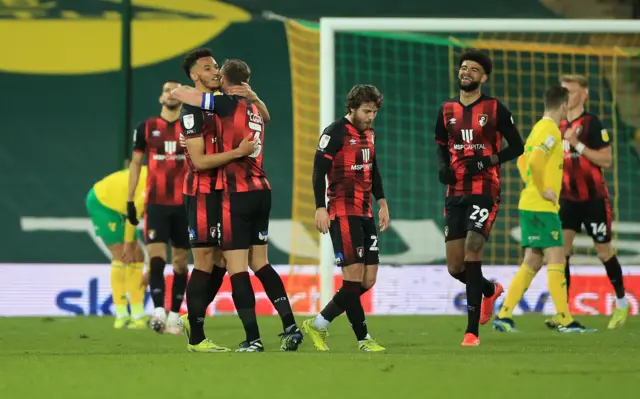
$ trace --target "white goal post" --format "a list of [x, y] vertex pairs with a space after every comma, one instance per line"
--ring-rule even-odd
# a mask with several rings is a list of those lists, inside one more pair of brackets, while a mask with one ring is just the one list
[[[336, 119], [335, 64], [335, 33], [342, 31], [418, 32], [525, 32], [566, 33], [640, 33], [640, 20], [534, 19], [490, 19], [422, 18], [320, 18], [320, 135], [324, 129]], [[326, 305], [332, 298], [334, 291], [333, 281], [335, 266], [333, 250], [329, 234], [323, 234], [320, 240], [320, 298], [321, 306]], [[390, 213], [393, 217], [393, 208]]]

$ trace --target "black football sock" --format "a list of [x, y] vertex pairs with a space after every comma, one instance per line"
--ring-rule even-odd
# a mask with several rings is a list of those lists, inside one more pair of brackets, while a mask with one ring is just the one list
[[233, 301], [240, 319], [243, 325], [246, 335], [246, 340], [250, 343], [260, 339], [260, 335], [256, 317], [255, 304], [255, 295], [251, 285], [249, 274], [248, 272], [240, 272], [231, 276], [232, 292]]
[[205, 339], [204, 330], [204, 324], [206, 309], [208, 305], [207, 298], [207, 290], [210, 278], [210, 274], [202, 270], [194, 269], [189, 279], [186, 291], [187, 297], [188, 318], [190, 325], [191, 332], [189, 338], [189, 344], [195, 345], [201, 342]]
[[625, 297], [625, 291], [623, 281], [623, 276], [621, 266], [616, 256], [614, 254], [610, 259], [603, 263], [610, 281], [615, 291], [617, 299], [621, 299]]
[[570, 256], [566, 256], [565, 259], [566, 259], [565, 268], [566, 289], [567, 291], [567, 298], [569, 298], [569, 292], [571, 279], [570, 266]]
[[495, 291], [495, 284], [492, 282], [483, 277], [482, 286], [482, 292], [484, 297], [488, 298], [494, 295]]
[[[495, 284], [483, 277], [483, 287], [482, 289], [484, 297], [490, 297], [494, 295], [495, 291]], [[462, 271], [454, 274], [450, 273], [452, 277], [458, 280], [464, 284], [466, 284], [467, 280], [466, 275], [466, 271]]]
[[160, 257], [153, 257], [150, 261], [150, 271], [149, 282], [151, 295], [155, 308], [165, 308], [165, 281], [164, 276], [165, 260]]
[[360, 300], [361, 286], [361, 282], [344, 281], [341, 289], [339, 290], [344, 292], [344, 308], [347, 316], [358, 341], [364, 340], [368, 334], [364, 310]]
[[209, 305], [214, 299], [222, 285], [224, 277], [226, 273], [226, 269], [220, 266], [214, 265], [210, 278], [207, 292], [208, 300]]
[[[328, 321], [331, 322], [337, 317], [343, 313], [344, 309], [338, 306], [333, 299], [325, 306], [325, 307], [320, 313], [323, 318]], [[363, 286], [361, 286], [360, 291], [361, 296], [368, 292], [370, 288], [366, 288]]]
[[481, 308], [483, 284], [483, 278], [480, 261], [465, 261], [466, 279], [467, 279], [466, 290], [467, 301], [468, 323], [466, 333], [471, 333], [477, 336], [479, 335], [479, 323]]
[[261, 282], [269, 299], [280, 316], [283, 326], [284, 331], [287, 331], [296, 325], [295, 319], [292, 310], [284, 285], [280, 276], [273, 268], [271, 264], [267, 264], [258, 270], [255, 274]]
[[179, 274], [174, 272], [172, 287], [172, 301], [171, 312], [179, 313], [182, 304], [187, 283], [187, 273]]
[[450, 271], [450, 275], [454, 278], [461, 282], [461, 283], [466, 284], [467, 280], [466, 279], [466, 271], [460, 271], [462, 272], [452, 273]]

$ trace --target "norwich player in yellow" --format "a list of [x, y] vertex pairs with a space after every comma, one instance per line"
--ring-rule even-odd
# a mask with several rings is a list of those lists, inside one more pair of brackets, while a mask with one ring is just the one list
[[[136, 227], [132, 225], [126, 220], [129, 177], [129, 170], [125, 169], [109, 175], [96, 183], [88, 193], [86, 199], [86, 206], [94, 227], [96, 235], [101, 238], [112, 254], [111, 272], [110, 279], [112, 290], [113, 301], [116, 313], [115, 328], [122, 328], [126, 327], [136, 329], [147, 328], [144, 316], [144, 295], [146, 287], [143, 283], [143, 266], [144, 256], [139, 246], [134, 257], [123, 256], [124, 242], [136, 242]], [[135, 196], [136, 209], [140, 210], [140, 218], [144, 207], [144, 195], [146, 183], [147, 167], [143, 166], [136, 191]], [[127, 292], [131, 309], [131, 317], [127, 309]]]
[[566, 281], [564, 272], [565, 264], [562, 229], [559, 217], [559, 196], [562, 184], [564, 153], [561, 133], [558, 127], [559, 123], [566, 116], [569, 94], [568, 90], [560, 86], [552, 86], [545, 93], [545, 110], [543, 118], [535, 124], [525, 144], [525, 152], [518, 160], [518, 168], [525, 185], [520, 197], [519, 206], [522, 245], [525, 249], [524, 260], [509, 286], [506, 298], [493, 325], [494, 330], [505, 332], [515, 332], [515, 324], [511, 316], [514, 309], [528, 288], [533, 278], [542, 267], [545, 255], [548, 263], [548, 280], [549, 290], [557, 313], [555, 317], [560, 332], [575, 332], [579, 333], [596, 331], [587, 328], [573, 319], [570, 313], [567, 301]]

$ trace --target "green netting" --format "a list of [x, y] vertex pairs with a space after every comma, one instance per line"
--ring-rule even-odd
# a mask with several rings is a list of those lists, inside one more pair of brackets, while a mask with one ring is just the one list
[[[385, 96], [384, 107], [376, 119], [378, 161], [381, 167], [393, 219], [410, 220], [432, 219], [443, 227], [444, 187], [437, 182], [433, 129], [439, 106], [443, 100], [457, 94], [455, 61], [462, 49], [474, 45], [472, 36], [433, 35], [406, 33], [338, 32], [335, 37], [336, 117], [343, 115], [346, 94], [353, 85], [360, 83], [375, 84]], [[543, 43], [534, 50], [525, 43], [508, 42], [502, 51], [498, 42], [484, 43], [494, 62], [494, 72], [484, 91], [500, 99], [511, 109], [521, 133], [526, 137], [532, 126], [542, 116], [542, 95], [547, 86], [556, 82], [561, 74], [576, 73], [588, 75], [590, 83], [589, 110], [599, 115], [615, 141], [616, 167], [606, 172], [616, 208], [616, 219], [623, 221], [639, 221], [640, 213], [633, 207], [633, 199], [638, 196], [638, 160], [630, 143], [635, 129], [628, 116], [633, 103], [629, 91], [620, 90], [629, 82], [636, 51], [609, 48], [594, 56], [592, 47], [581, 49], [574, 41], [571, 46], [558, 49], [552, 45], [564, 43], [559, 39], [554, 43]], [[520, 246], [512, 232], [518, 228], [517, 203], [521, 185], [514, 163], [504, 166], [503, 196], [501, 209], [485, 253], [486, 264], [519, 264], [521, 257]], [[405, 242], [396, 231], [390, 231], [381, 241], [381, 254], [401, 254], [408, 249]], [[411, 235], [424, 235], [424, 245], [442, 245], [441, 238], [416, 229]], [[407, 263], [400, 256], [396, 263]], [[429, 262], [442, 262], [431, 258]]]

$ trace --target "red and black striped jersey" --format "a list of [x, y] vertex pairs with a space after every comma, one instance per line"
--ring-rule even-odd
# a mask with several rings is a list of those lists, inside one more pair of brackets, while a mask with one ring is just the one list
[[[604, 174], [601, 168], [580, 154], [565, 140], [563, 141], [564, 153], [563, 182], [560, 197], [572, 201], [585, 201], [600, 198], [608, 198], [609, 194]], [[610, 146], [610, 136], [596, 115], [584, 111], [579, 117], [572, 121], [563, 120], [560, 124], [560, 130], [564, 134], [568, 127], [577, 127], [576, 133], [579, 141], [591, 149], [598, 150]]]
[[[220, 121], [218, 117], [213, 112], [204, 110], [187, 104], [183, 104], [181, 115], [181, 124], [186, 139], [197, 137], [202, 137], [204, 144], [204, 154], [213, 154], [218, 152], [218, 136], [221, 130]], [[184, 187], [183, 194], [191, 196], [195, 196], [199, 194], [207, 194], [212, 193], [215, 189], [218, 171], [218, 168], [208, 170], [198, 171], [195, 167], [187, 151], [188, 169], [184, 179]]]
[[138, 125], [134, 132], [134, 151], [147, 153], [148, 171], [145, 204], [172, 205], [183, 205], [182, 195], [184, 178], [187, 165], [184, 149], [179, 146], [179, 137], [182, 132], [180, 124], [177, 120], [170, 122], [159, 116], [150, 118]]
[[348, 119], [343, 117], [328, 126], [320, 137], [316, 153], [316, 158], [321, 157], [332, 161], [331, 166], [327, 174], [328, 185], [327, 194], [329, 200], [328, 209], [331, 219], [340, 216], [355, 216], [372, 217], [372, 205], [374, 176], [376, 167], [375, 158], [375, 133], [372, 128], [361, 133]]
[[497, 99], [484, 95], [474, 102], [466, 106], [461, 103], [459, 97], [452, 98], [444, 102], [440, 108], [437, 118], [435, 130], [435, 141], [441, 145], [448, 146], [451, 160], [451, 165], [456, 177], [456, 183], [447, 189], [447, 196], [486, 195], [498, 200], [500, 196], [500, 188], [501, 168], [499, 163], [485, 169], [480, 173], [472, 176], [467, 173], [466, 164], [475, 157], [496, 155], [501, 151], [503, 135], [501, 132], [514, 129], [512, 116], [508, 108]]
[[245, 137], [251, 135], [259, 142], [255, 152], [247, 156], [230, 162], [219, 169], [216, 188], [228, 192], [244, 192], [258, 190], [271, 190], [265, 170], [263, 168], [263, 153], [265, 126], [262, 116], [256, 106], [243, 97], [226, 95], [216, 95], [214, 102], [214, 112], [219, 116], [221, 127], [221, 135], [219, 135], [219, 152], [229, 152], [237, 147]]

